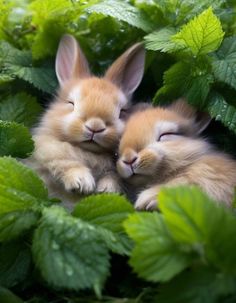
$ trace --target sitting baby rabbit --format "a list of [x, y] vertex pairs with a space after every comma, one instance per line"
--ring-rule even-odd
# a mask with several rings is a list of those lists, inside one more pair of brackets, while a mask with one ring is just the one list
[[60, 86], [58, 95], [43, 116], [38, 126], [33, 131], [33, 138], [35, 142], [35, 150], [28, 162], [40, 175], [44, 180], [52, 196], [58, 197], [65, 201], [70, 202], [78, 200], [79, 194], [89, 194], [95, 192], [120, 192], [121, 190], [113, 159], [114, 152], [118, 145], [120, 137], [123, 131], [125, 122], [123, 118], [123, 113], [129, 106], [130, 97], [141, 81], [144, 69], [145, 52], [141, 44], [136, 44], [131, 47], [112, 64], [102, 79], [91, 75], [89, 69], [87, 61], [78, 44], [72, 36], [64, 35], [60, 42], [56, 58], [56, 73]]
[[222, 153], [215, 151], [211, 145], [203, 139], [198, 136], [206, 127], [211, 120], [203, 115], [201, 119], [197, 121], [197, 112], [183, 100], [178, 100], [167, 108], [151, 108], [138, 112], [131, 116], [126, 125], [125, 130], [120, 143], [119, 151], [120, 157], [117, 163], [117, 167], [119, 174], [138, 190], [139, 194], [135, 204], [135, 209], [144, 209], [149, 210], [157, 208], [158, 192], [162, 186], [173, 186], [189, 184], [198, 186], [216, 201], [223, 202], [229, 207], [232, 203], [233, 196], [236, 183], [236, 162], [226, 155]]

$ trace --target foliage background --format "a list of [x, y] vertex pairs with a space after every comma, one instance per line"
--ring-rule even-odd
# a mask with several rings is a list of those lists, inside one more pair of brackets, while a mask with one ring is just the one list
[[[190, 0], [102, 0], [30, 0], [0, 0], [0, 157], [0, 275], [0, 302], [7, 302], [100, 302], [236, 302], [235, 239], [236, 225], [234, 216], [231, 212], [217, 207], [204, 195], [194, 188], [164, 191], [161, 196], [161, 214], [133, 214], [133, 209], [124, 198], [117, 196], [91, 196], [77, 207], [71, 216], [47, 197], [47, 190], [36, 175], [13, 159], [4, 156], [26, 158], [33, 150], [34, 146], [29, 129], [34, 125], [56, 92], [57, 82], [54, 70], [55, 55], [60, 37], [67, 32], [78, 38], [95, 74], [102, 74], [115, 58], [136, 41], [144, 41], [147, 51], [146, 68], [144, 78], [134, 97], [135, 102], [142, 100], [159, 104], [168, 103], [181, 96], [185, 96], [190, 104], [209, 113], [213, 120], [205, 135], [221, 149], [236, 155], [236, 5], [234, 0], [201, 0], [197, 2]], [[214, 212], [214, 221], [209, 219]]]

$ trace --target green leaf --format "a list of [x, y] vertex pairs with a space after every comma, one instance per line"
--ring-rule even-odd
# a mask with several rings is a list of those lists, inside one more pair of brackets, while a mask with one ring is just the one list
[[0, 156], [7, 156], [9, 155], [15, 157], [25, 158], [29, 156], [30, 155], [34, 148], [34, 143], [32, 139], [28, 129], [24, 126], [20, 124], [13, 122], [0, 121]]
[[128, 255], [130, 251], [131, 247], [131, 243], [125, 234], [124, 229], [122, 223], [127, 217], [130, 213], [134, 212], [134, 209], [130, 202], [127, 201], [125, 197], [115, 194], [100, 194], [98, 195], [92, 195], [83, 199], [76, 205], [73, 215], [96, 226], [99, 226], [99, 231], [109, 249], [116, 253], [120, 254], [124, 254]]
[[146, 43], [145, 44], [147, 49], [155, 51], [161, 50], [159, 51], [164, 52], [170, 53], [175, 52], [181, 49], [183, 47], [170, 39], [170, 38], [176, 34], [176, 29], [171, 27], [167, 27], [152, 33], [144, 37]]
[[29, 95], [25, 93], [21, 93], [11, 96], [9, 96], [0, 103], [0, 120], [22, 123], [26, 126], [30, 127], [35, 123], [37, 119], [39, 114], [41, 113], [42, 109], [38, 102], [37, 103], [36, 98]]
[[123, 196], [116, 194], [100, 194], [96, 195], [91, 195], [81, 200], [76, 206], [74, 210], [73, 215], [91, 223], [97, 225], [101, 226], [113, 232], [118, 233], [124, 231], [122, 224], [127, 217], [130, 213], [134, 212], [134, 209], [130, 202]]
[[[236, 273], [236, 257], [232, 248], [236, 246], [236, 238], [233, 236], [236, 232], [236, 219], [231, 211], [222, 205], [220, 206], [197, 188], [198, 187], [179, 187], [177, 188], [163, 188], [158, 197], [160, 210], [163, 214], [167, 228], [177, 243], [188, 244], [190, 248], [215, 266], [228, 273]], [[225, 227], [219, 230], [219, 226]]]
[[223, 96], [217, 93], [215, 93], [210, 95], [208, 105], [208, 111], [211, 116], [211, 117], [215, 118], [216, 121], [219, 121], [223, 123], [228, 128], [236, 133], [236, 108], [233, 106], [228, 104], [223, 97]]
[[47, 204], [51, 204], [47, 199], [47, 190], [43, 182], [37, 177], [36, 173], [31, 170], [27, 167], [22, 164], [11, 158], [4, 157], [0, 159], [0, 214], [4, 214], [12, 211], [30, 209], [28, 208], [34, 207], [36, 210], [46, 203]]
[[19, 283], [24, 281], [29, 272], [30, 267], [31, 263], [31, 255], [30, 250], [24, 243], [16, 242], [12, 242], [0, 246], [0, 284], [5, 287], [13, 287]]
[[188, 49], [190, 49], [194, 56], [198, 56], [204, 54], [215, 51], [220, 45], [222, 41], [224, 34], [221, 25], [220, 21], [214, 14], [211, 7], [210, 7], [192, 20], [184, 26], [177, 34], [172, 37], [172, 41]]
[[103, 15], [112, 17], [120, 21], [124, 21], [133, 26], [141, 29], [146, 32], [148, 32], [152, 30], [153, 26], [149, 20], [142, 14], [140, 10], [124, 1], [112, 0], [105, 0], [107, 1], [102, 1], [98, 3], [87, 8], [87, 12], [92, 13], [101, 14]]
[[[187, 188], [187, 187], [172, 188], [174, 189], [163, 188], [158, 197], [160, 209], [164, 216], [167, 226], [175, 240], [181, 242], [193, 244], [199, 242], [204, 243], [212, 229], [216, 228], [217, 220], [220, 221], [225, 212], [225, 209], [219, 207], [205, 194], [196, 187]], [[209, 213], [214, 213], [214, 216], [209, 217]]]
[[53, 286], [67, 289], [76, 290], [90, 288], [100, 291], [103, 284], [109, 272], [109, 256], [107, 248], [95, 227], [79, 219], [72, 217], [61, 208], [57, 207], [53, 207], [43, 210], [43, 215], [40, 226], [36, 231], [33, 241], [33, 253], [35, 261], [40, 270], [42, 275], [47, 282]]
[[20, 298], [15, 295], [9, 290], [5, 288], [0, 286], [0, 302], [9, 303], [24, 303]]
[[209, 74], [206, 67], [192, 65], [190, 62], [182, 62], [180, 61], [169, 68], [164, 74], [164, 86], [159, 89], [156, 94], [154, 98], [154, 103], [158, 103], [162, 99], [167, 99], [172, 100], [179, 97], [185, 97], [189, 103], [194, 105], [202, 109], [205, 105], [207, 97], [214, 79], [211, 74]]
[[218, 274], [209, 268], [205, 267], [199, 267], [192, 271], [182, 273], [171, 281], [163, 285], [159, 288], [159, 292], [156, 298], [153, 299], [160, 303], [169, 303], [167, 302], [176, 303], [201, 303], [205, 302], [209, 303], [224, 302], [217, 300], [223, 295], [227, 295], [235, 291], [235, 282], [233, 277]]
[[236, 39], [235, 35], [234, 37], [225, 38], [220, 48], [215, 55], [212, 64], [213, 73], [217, 80], [228, 84], [234, 88], [235, 90], [236, 88]]
[[1, 68], [0, 77], [2, 72], [3, 75], [8, 75], [12, 77], [21, 79], [26, 81], [33, 85], [37, 88], [45, 92], [50, 93], [54, 93], [57, 83], [54, 70], [52, 68], [44, 67], [37, 67], [33, 66], [32, 62], [31, 53], [27, 51], [21, 51], [15, 48], [5, 41], [0, 41], [0, 64]]
[[168, 281], [188, 266], [190, 259], [185, 253], [181, 252], [179, 248], [173, 240], [165, 225], [162, 215], [155, 213], [142, 213], [140, 214], [133, 214], [125, 221], [124, 225], [127, 233], [135, 242], [135, 247], [131, 255], [130, 263], [139, 276], [153, 282]]
[[16, 238], [34, 227], [38, 221], [40, 215], [36, 212], [31, 210], [24, 210], [22, 211], [12, 211], [8, 213], [2, 214], [0, 216], [0, 242], [9, 241]]

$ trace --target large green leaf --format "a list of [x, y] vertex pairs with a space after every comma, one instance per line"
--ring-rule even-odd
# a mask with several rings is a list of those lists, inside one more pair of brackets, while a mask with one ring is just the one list
[[177, 34], [172, 37], [172, 41], [179, 44], [184, 47], [191, 50], [194, 56], [205, 54], [215, 51], [220, 45], [222, 41], [224, 34], [221, 25], [220, 21], [214, 14], [211, 7], [204, 11], [184, 26]]
[[91, 223], [97, 225], [101, 226], [107, 229], [117, 233], [123, 231], [122, 223], [127, 217], [130, 213], [134, 212], [134, 209], [130, 202], [128, 202], [126, 198], [122, 196], [115, 194], [100, 194], [98, 195], [92, 195], [83, 199], [76, 205], [73, 215]]
[[36, 231], [33, 241], [33, 253], [35, 261], [42, 275], [47, 282], [53, 286], [75, 290], [90, 288], [94, 288], [99, 293], [104, 282], [109, 272], [109, 255], [105, 244], [95, 227], [79, 219], [72, 217], [61, 208], [57, 207], [51, 207], [43, 211], [43, 215], [40, 226]]
[[44, 184], [37, 176], [32, 170], [22, 164], [11, 158], [4, 157], [0, 159], [0, 214], [8, 213], [8, 212], [28, 209], [32, 207], [36, 209], [40, 208], [41, 204], [50, 203], [47, 200], [47, 190]]
[[28, 157], [30, 155], [34, 148], [34, 143], [32, 139], [28, 129], [24, 126], [20, 124], [13, 122], [1, 121], [0, 119], [0, 156], [9, 156], [24, 158]]
[[[225, 272], [236, 273], [236, 256], [234, 252], [234, 247], [236, 247], [236, 238], [233, 236], [236, 232], [236, 219], [232, 212], [226, 208], [226, 206], [219, 205], [211, 199], [198, 188], [194, 187], [181, 187], [177, 188], [164, 188], [159, 195], [159, 206], [164, 217], [165, 223], [176, 242], [184, 244], [188, 244], [190, 248], [198, 253], [200, 257], [215, 265]], [[225, 226], [222, 229], [218, 226]]]
[[[0, 246], [0, 283], [2, 286], [11, 288], [19, 283], [24, 281], [29, 271], [31, 263], [31, 253], [29, 247], [27, 247], [25, 243], [21, 242], [10, 242]], [[0, 301], [3, 302], [5, 301]]]
[[124, 231], [122, 224], [127, 217], [130, 213], [134, 212], [134, 209], [130, 202], [129, 202], [122, 196], [115, 194], [101, 194], [97, 195], [92, 195], [88, 197], [83, 199], [76, 205], [73, 215], [99, 227], [100, 233], [107, 245], [109, 249], [120, 254], [128, 254], [131, 248], [131, 244]]
[[21, 93], [11, 96], [9, 96], [0, 103], [0, 120], [22, 123], [26, 126], [30, 127], [35, 123], [37, 119], [39, 114], [41, 113], [42, 109], [38, 102], [37, 103], [36, 98], [29, 95], [25, 93]]
[[210, 95], [208, 105], [208, 111], [211, 116], [212, 117], [216, 119], [214, 120], [220, 121], [228, 128], [236, 133], [236, 108], [233, 106], [228, 104], [223, 97], [223, 96], [217, 93], [214, 93]]
[[223, 301], [218, 301], [218, 298], [223, 295], [227, 295], [235, 291], [235, 281], [233, 277], [219, 274], [211, 269], [206, 267], [199, 267], [194, 270], [182, 273], [171, 281], [160, 287], [158, 295], [153, 299], [160, 303], [202, 303], [208, 303], [225, 302]]
[[98, 3], [86, 9], [90, 13], [94, 13], [101, 14], [106, 16], [110, 16], [120, 21], [124, 21], [133, 26], [141, 29], [147, 32], [149, 32], [153, 27], [153, 26], [149, 20], [142, 14], [140, 10], [124, 1], [114, 0], [108, 0], [104, 1], [101, 1]]
[[140, 214], [133, 214], [123, 223], [128, 234], [136, 243], [131, 255], [130, 263], [139, 276], [148, 280], [156, 282], [161, 281], [168, 281], [188, 266], [190, 259], [185, 253], [181, 251], [172, 238], [165, 225], [162, 215], [155, 213], [144, 213]]
[[235, 36], [224, 39], [222, 45], [213, 58], [212, 65], [213, 73], [217, 80], [228, 84], [234, 88], [235, 90], [236, 88], [236, 36]]

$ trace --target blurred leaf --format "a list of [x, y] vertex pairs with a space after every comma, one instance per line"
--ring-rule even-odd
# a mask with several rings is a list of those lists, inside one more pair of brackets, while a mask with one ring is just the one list
[[104, 1], [100, 1], [99, 3], [89, 7], [87, 10], [89, 13], [93, 13], [100, 14], [107, 16], [110, 16], [120, 21], [124, 21], [133, 26], [141, 29], [147, 32], [151, 31], [153, 27], [152, 23], [135, 7], [131, 5], [124, 1], [114, 0], [108, 0]]
[[[39, 214], [36, 212], [32, 210], [26, 210], [22, 209], [24, 210], [13, 211], [6, 213], [0, 215], [0, 242], [4, 242], [9, 241], [18, 237], [34, 227], [37, 223], [39, 218]], [[1, 203], [0, 206], [1, 208]]]
[[13, 122], [1, 121], [0, 119], [0, 156], [9, 156], [24, 158], [28, 157], [30, 155], [34, 148], [34, 143], [28, 130], [26, 127], [20, 124]]
[[[47, 190], [44, 184], [31, 169], [18, 162], [14, 159], [6, 157], [2, 157], [4, 158], [0, 158], [0, 214], [5, 214], [13, 211], [31, 209], [29, 208], [34, 207], [37, 211], [43, 204], [50, 204], [47, 200]], [[13, 221], [14, 219], [14, 213], [13, 215]]]
[[36, 98], [29, 95], [25, 93], [20, 93], [13, 96], [9, 96], [0, 103], [0, 118], [1, 120], [15, 122], [24, 124], [26, 126], [30, 127], [35, 123], [37, 119], [39, 114], [41, 113], [42, 109], [38, 102], [37, 103]]
[[[26, 277], [29, 272], [31, 261], [31, 255], [30, 250], [24, 243], [16, 242], [10, 242], [0, 246], [0, 284], [5, 287], [9, 287], [9, 288], [13, 287], [19, 283], [24, 281]], [[4, 300], [0, 302], [5, 302]]]
[[20, 298], [15, 295], [9, 290], [5, 288], [0, 286], [0, 302], [5, 303], [23, 303], [25, 302], [20, 299]]

